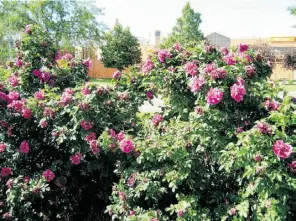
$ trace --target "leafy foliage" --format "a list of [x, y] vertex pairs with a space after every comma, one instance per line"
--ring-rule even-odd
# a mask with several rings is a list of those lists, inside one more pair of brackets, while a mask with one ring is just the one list
[[132, 65], [137, 64], [141, 62], [141, 51], [139, 47], [140, 46], [137, 39], [130, 32], [129, 28], [125, 28], [120, 24], [116, 24], [113, 29], [109, 32], [105, 32], [104, 39], [105, 43], [100, 47], [101, 51], [101, 59], [105, 67], [109, 67], [116, 68], [122, 70]]
[[177, 19], [177, 23], [173, 28], [172, 32], [167, 39], [164, 39], [160, 46], [162, 48], [168, 48], [173, 46], [176, 42], [182, 45], [182, 46], [195, 44], [200, 42], [203, 38], [203, 35], [199, 27], [201, 23], [200, 13], [194, 11], [191, 7], [189, 2], [188, 1], [182, 10], [182, 15], [181, 17]]

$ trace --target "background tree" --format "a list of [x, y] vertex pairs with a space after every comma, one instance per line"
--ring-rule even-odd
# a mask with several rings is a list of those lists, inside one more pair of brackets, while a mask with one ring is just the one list
[[97, 16], [102, 15], [102, 10], [90, 1], [57, 0], [49, 0], [35, 1], [29, 0], [17, 1], [3, 0], [0, 4], [0, 49], [1, 53], [0, 58], [3, 62], [9, 57], [13, 57], [13, 41], [19, 38], [20, 34], [28, 24], [39, 24], [44, 26], [52, 35], [55, 45], [72, 52], [74, 45], [91, 46], [99, 44], [106, 26], [97, 20]]
[[101, 47], [101, 59], [105, 67], [110, 68], [108, 67], [117, 68], [118, 70], [122, 70], [127, 67], [141, 62], [141, 52], [137, 38], [132, 35], [129, 28], [125, 28], [120, 24], [117, 23], [111, 31], [105, 33], [104, 38], [104, 43]]
[[256, 51], [263, 57], [267, 60], [273, 61], [274, 63], [276, 56], [274, 49], [273, 51], [272, 49], [268, 43], [264, 41], [260, 40], [255, 43], [256, 44], [249, 46]]
[[167, 39], [164, 39], [160, 46], [162, 48], [168, 48], [170, 47], [177, 42], [182, 45], [190, 44], [198, 42], [203, 39], [203, 34], [200, 29], [199, 27], [202, 21], [201, 20], [201, 14], [197, 12], [194, 11], [191, 7], [189, 2], [188, 1], [182, 10], [182, 15], [181, 17], [177, 19], [177, 23], [175, 27], [173, 28], [172, 33]]

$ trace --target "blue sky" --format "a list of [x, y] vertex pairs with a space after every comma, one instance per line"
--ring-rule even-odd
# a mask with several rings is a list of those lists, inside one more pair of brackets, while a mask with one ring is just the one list
[[[296, 36], [296, 28], [291, 27], [296, 24], [296, 17], [289, 14], [287, 8], [296, 4], [296, 0], [190, 0], [191, 5], [194, 10], [201, 13], [202, 19], [201, 29], [205, 35], [213, 32], [217, 32], [232, 38], [259, 38], [275, 36]], [[138, 37], [149, 37], [149, 32], [156, 30], [160, 30], [163, 36], [169, 33], [176, 22], [176, 20], [181, 14], [181, 9], [188, 0], [96, 0], [97, 7], [105, 8], [104, 13], [106, 14], [101, 18], [110, 28], [114, 25], [116, 18], [125, 26], [130, 26], [132, 33]]]

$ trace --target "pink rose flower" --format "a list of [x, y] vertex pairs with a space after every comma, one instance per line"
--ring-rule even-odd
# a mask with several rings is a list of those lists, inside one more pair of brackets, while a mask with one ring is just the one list
[[122, 139], [124, 140], [120, 141], [119, 146], [121, 150], [125, 153], [128, 153], [132, 151], [134, 147], [134, 145], [132, 141], [128, 139]]
[[125, 138], [125, 136], [124, 132], [121, 131], [121, 132], [116, 135], [116, 139], [120, 142], [121, 141]]
[[30, 149], [30, 147], [27, 141], [23, 141], [20, 146], [20, 148], [19, 148], [22, 153], [27, 154], [28, 154], [28, 153]]
[[270, 125], [264, 122], [261, 122], [257, 124], [257, 128], [260, 133], [265, 134], [270, 134], [268, 135], [272, 134], [272, 129]]
[[203, 86], [205, 82], [204, 78], [195, 76], [196, 77], [192, 78], [190, 85], [191, 91], [194, 93], [200, 90], [202, 86]]
[[8, 98], [12, 100], [16, 100], [19, 99], [19, 93], [16, 91], [11, 91], [10, 93], [9, 91]]
[[146, 94], [147, 99], [153, 99], [154, 96], [152, 91], [148, 91]]
[[83, 65], [89, 69], [91, 67], [92, 63], [92, 62], [89, 58], [83, 61]]
[[208, 91], [207, 96], [207, 103], [213, 105], [219, 104], [223, 98], [223, 91], [218, 88], [212, 88]]
[[16, 62], [16, 66], [20, 68], [20, 66], [21, 68], [23, 64], [22, 60], [18, 59]]
[[46, 169], [42, 174], [42, 175], [48, 183], [49, 182], [50, 182], [54, 179], [55, 175], [50, 169]]
[[167, 50], [161, 50], [159, 51], [158, 52], [158, 58], [161, 63], [165, 62], [166, 59], [171, 57], [171, 53]]
[[22, 112], [23, 106], [23, 102], [19, 100], [14, 100], [8, 105], [7, 106], [8, 108], [13, 109], [17, 112], [20, 113]]
[[45, 95], [44, 92], [40, 91], [36, 91], [38, 92], [35, 92], [34, 97], [35, 99], [40, 100], [44, 100], [45, 99]]
[[26, 25], [25, 29], [25, 33], [28, 34], [32, 33], [31, 32], [31, 30], [33, 26], [32, 24], [28, 24], [30, 25]]
[[6, 149], [6, 145], [4, 143], [0, 143], [0, 153], [5, 151]]
[[7, 213], [4, 213], [2, 217], [4, 218], [2, 219], [9, 220], [13, 217], [12, 216], [9, 212], [5, 212]]
[[10, 175], [12, 171], [12, 169], [8, 167], [4, 167], [2, 168], [1, 169], [1, 175], [2, 177], [6, 177]]
[[262, 157], [260, 155], [256, 155], [254, 158], [255, 161], [257, 162], [261, 162], [262, 161]]
[[229, 51], [227, 47], [222, 47], [221, 46], [220, 51], [222, 54], [223, 55], [225, 56], [226, 55], [230, 52]]
[[136, 212], [132, 210], [129, 211], [129, 216], [131, 216], [135, 215]]
[[73, 55], [69, 53], [67, 53], [62, 57], [67, 60], [71, 60], [73, 57]]
[[292, 161], [289, 165], [289, 166], [292, 170], [296, 170], [296, 161]]
[[90, 130], [93, 126], [93, 122], [87, 121], [86, 120], [82, 120], [80, 124], [83, 129], [87, 131], [88, 130]]
[[235, 215], [236, 213], [236, 209], [235, 208], [231, 208], [229, 212], [231, 216], [232, 215]]
[[227, 75], [227, 73], [225, 69], [223, 68], [217, 68], [217, 69], [210, 72], [211, 78], [211, 79], [215, 80], [218, 79], [222, 79], [226, 77]]
[[41, 128], [46, 128], [48, 126], [48, 122], [45, 120], [41, 120], [40, 123]]
[[246, 93], [246, 92], [243, 82], [244, 82], [243, 79], [238, 79], [236, 83], [230, 87], [231, 92], [231, 96], [236, 102], [240, 102], [243, 101], [243, 97]]
[[73, 89], [66, 88], [68, 89], [65, 89], [62, 95], [61, 100], [61, 101], [64, 105], [69, 104], [72, 99], [72, 97], [74, 93], [72, 90]]
[[227, 55], [223, 57], [223, 61], [229, 66], [237, 64], [236, 63], [235, 59], [233, 55]]
[[184, 67], [186, 74], [191, 75], [189, 76], [194, 76], [196, 75], [198, 70], [197, 71], [198, 66], [197, 66], [196, 62], [187, 62]]
[[13, 75], [8, 79], [10, 80], [8, 80], [12, 87], [16, 87], [18, 85], [19, 81], [18, 82], [18, 77], [14, 75]]
[[89, 142], [96, 139], [96, 134], [94, 132], [90, 132], [87, 136], [86, 134], [85, 140], [88, 142]]
[[177, 43], [176, 42], [173, 46], [173, 49], [177, 51], [180, 51], [181, 49], [180, 45]]
[[81, 89], [81, 90], [84, 95], [89, 95], [91, 93], [87, 86], [86, 86]]
[[70, 156], [70, 161], [71, 159], [72, 164], [76, 165], [80, 164], [82, 156], [80, 153], [76, 153], [75, 155]]
[[142, 71], [145, 75], [146, 74], [151, 71], [154, 67], [154, 65], [150, 58], [148, 58], [145, 62], [143, 66], [142, 67]]
[[118, 194], [120, 199], [123, 201], [127, 200], [126, 199], [124, 192], [119, 192]]
[[30, 179], [28, 176], [25, 176], [23, 180], [23, 182], [28, 183]]
[[247, 46], [249, 45], [244, 44], [240, 44], [238, 48], [238, 49], [240, 53], [247, 51], [249, 47]]
[[245, 67], [245, 71], [247, 75], [249, 78], [254, 76], [255, 74], [256, 76], [256, 68], [254, 66], [250, 65], [246, 66]]
[[115, 73], [114, 71], [113, 78], [116, 79], [120, 79], [122, 74], [121, 73], [118, 69]]
[[90, 144], [90, 148], [94, 155], [96, 155], [99, 151], [99, 146], [96, 140], [92, 140], [88, 143]]
[[155, 125], [155, 127], [159, 125], [160, 121], [161, 123], [163, 119], [163, 116], [159, 114], [155, 114], [152, 119], [152, 123], [154, 127]]
[[43, 77], [42, 76], [42, 72], [40, 70], [36, 69], [34, 69], [32, 73], [33, 73], [33, 75], [39, 78]]
[[200, 106], [196, 106], [194, 109], [196, 114], [199, 115], [203, 114], [203, 108]]
[[10, 103], [11, 101], [9, 97], [3, 92], [0, 92], [0, 99], [4, 101], [6, 101]]
[[26, 108], [25, 107], [22, 111], [23, 117], [26, 119], [30, 119], [32, 115], [32, 113], [30, 109]]
[[275, 155], [281, 158], [285, 159], [289, 157], [292, 152], [292, 146], [285, 143], [281, 140], [277, 140], [274, 144], [273, 147], [273, 151]]
[[46, 117], [50, 116], [48, 117], [53, 118], [55, 117], [55, 112], [52, 108], [48, 107], [45, 107], [43, 112], [43, 116]]
[[264, 102], [264, 106], [266, 109], [267, 110], [277, 111], [280, 106], [280, 103], [276, 101], [272, 101], [269, 99], [268, 99]]
[[41, 78], [44, 82], [48, 82], [50, 80], [51, 74], [47, 72], [43, 72], [42, 71]]
[[216, 66], [215, 63], [209, 63], [211, 64], [206, 64], [203, 70], [205, 74], [206, 73], [210, 73], [215, 70]]

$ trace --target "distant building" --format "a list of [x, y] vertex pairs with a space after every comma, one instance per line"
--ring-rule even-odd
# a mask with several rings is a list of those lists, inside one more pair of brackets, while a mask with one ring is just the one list
[[230, 38], [215, 32], [211, 34], [207, 36], [206, 35], [206, 39], [212, 44], [217, 47], [229, 47], [231, 42], [231, 39]]

